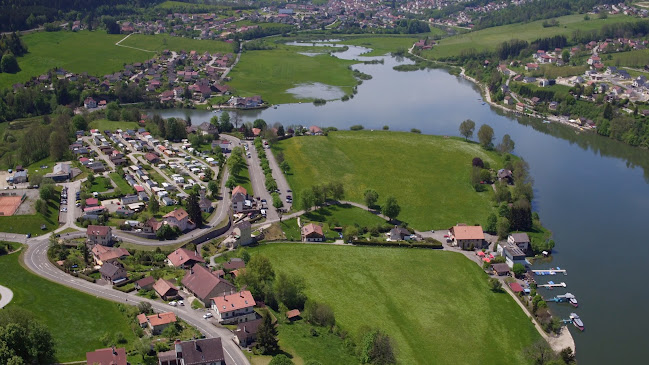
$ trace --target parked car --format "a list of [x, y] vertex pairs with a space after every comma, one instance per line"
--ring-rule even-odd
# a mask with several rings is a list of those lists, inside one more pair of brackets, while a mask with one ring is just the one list
[[179, 304], [177, 305], [184, 306], [184, 302], [181, 300], [177, 302]]
[[179, 304], [175, 301], [172, 301], [168, 303], [170, 306], [176, 306]]
[[212, 313], [210, 312], [209, 312], [203, 315], [203, 317], [204, 319], [208, 319], [213, 317]]
[[26, 238], [31, 238], [31, 233], [27, 233], [29, 234], [26, 234]]

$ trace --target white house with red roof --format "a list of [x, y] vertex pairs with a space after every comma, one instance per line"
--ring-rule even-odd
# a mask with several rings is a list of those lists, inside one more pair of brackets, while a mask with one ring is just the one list
[[232, 190], [232, 196], [231, 200], [232, 204], [232, 210], [236, 213], [242, 212], [245, 208], [245, 202], [249, 199], [247, 193], [246, 189], [239, 185]]
[[180, 231], [184, 231], [195, 228], [194, 223], [189, 220], [188, 213], [182, 208], [178, 208], [171, 212], [170, 212], [163, 216], [163, 222], [171, 226], [178, 227]]
[[457, 225], [450, 229], [451, 237], [455, 244], [459, 247], [465, 250], [481, 249], [485, 243], [485, 236], [482, 227], [480, 226]]
[[99, 244], [104, 246], [108, 246], [112, 245], [112, 227], [108, 226], [89, 225], [86, 232], [87, 240], [94, 244]]
[[240, 291], [235, 293], [211, 298], [210, 301], [212, 309], [215, 311], [217, 320], [221, 323], [225, 324], [245, 322], [256, 319], [256, 314], [254, 311], [255, 301], [250, 291]]

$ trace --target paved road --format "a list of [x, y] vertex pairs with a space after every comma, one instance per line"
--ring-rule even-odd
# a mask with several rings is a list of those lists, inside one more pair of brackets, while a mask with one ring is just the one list
[[[24, 258], [27, 268], [40, 276], [52, 281], [102, 298], [121, 303], [135, 305], [141, 302], [150, 302], [154, 310], [159, 312], [174, 311], [177, 316], [196, 328], [208, 338], [221, 337], [227, 363], [235, 365], [249, 365], [248, 361], [240, 349], [232, 340], [234, 335], [227, 329], [215, 326], [201, 317], [206, 312], [193, 310], [187, 306], [177, 308], [171, 307], [166, 304], [140, 297], [134, 294], [123, 293], [111, 288], [88, 282], [82, 279], [73, 277], [56, 268], [47, 258], [48, 241], [47, 237], [29, 240], [29, 246]], [[4, 292], [2, 292], [3, 297], [4, 301]]]
[[[286, 202], [286, 195], [293, 195], [292, 193], [288, 193], [288, 190], [290, 190], [290, 187], [283, 172], [282, 172], [276, 159], [274, 155], [270, 149], [266, 149], [266, 155], [270, 165], [272, 172], [272, 174], [277, 184], [279, 191], [280, 189], [282, 200], [283, 198], [284, 207], [287, 211], [291, 209], [292, 204]], [[272, 200], [268, 203], [272, 205]]]
[[279, 217], [275, 209], [272, 205], [272, 198], [265, 186], [265, 176], [260, 164], [260, 160], [256, 148], [253, 143], [249, 143], [249, 152], [251, 157], [247, 158], [250, 174], [251, 182], [256, 196], [266, 200], [268, 208], [267, 211], [267, 219], [274, 220], [278, 219]]
[[0, 308], [2, 308], [7, 305], [11, 301], [13, 297], [13, 293], [9, 288], [2, 286], [0, 286]]

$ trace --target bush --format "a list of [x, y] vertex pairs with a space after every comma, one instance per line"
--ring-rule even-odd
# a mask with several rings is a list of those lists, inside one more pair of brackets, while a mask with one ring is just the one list
[[335, 316], [332, 308], [326, 304], [324, 304], [309, 300], [306, 302], [304, 312], [304, 317], [306, 321], [312, 324], [324, 327], [332, 328], [335, 324]]
[[361, 125], [352, 125], [350, 128], [350, 130], [355, 131], [359, 131], [364, 129], [365, 128]]
[[355, 245], [366, 246], [374, 246], [397, 247], [416, 248], [439, 249], [444, 248], [442, 243], [431, 238], [434, 242], [426, 241], [415, 242], [401, 241], [375, 241], [357, 240], [351, 242]]

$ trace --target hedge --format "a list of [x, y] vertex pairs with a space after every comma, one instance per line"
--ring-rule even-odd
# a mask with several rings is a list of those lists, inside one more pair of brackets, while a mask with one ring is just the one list
[[372, 241], [356, 240], [351, 243], [355, 245], [366, 246], [372, 246], [395, 247], [417, 248], [438, 249], [442, 249], [443, 247], [442, 243], [428, 243], [418, 242], [416, 243], [404, 241]]

